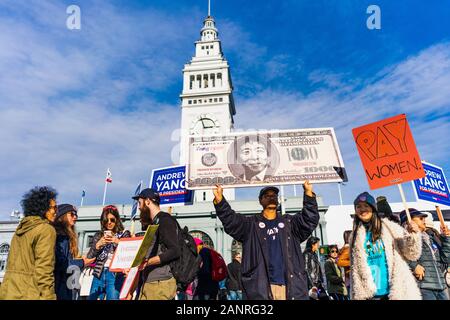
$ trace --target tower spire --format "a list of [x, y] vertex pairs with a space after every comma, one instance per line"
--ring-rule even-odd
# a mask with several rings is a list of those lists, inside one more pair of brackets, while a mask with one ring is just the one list
[[211, 0], [208, 0], [208, 17], [212, 16], [211, 15]]

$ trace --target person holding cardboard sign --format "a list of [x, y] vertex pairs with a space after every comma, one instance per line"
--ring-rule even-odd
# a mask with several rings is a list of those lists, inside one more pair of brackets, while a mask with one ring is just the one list
[[357, 196], [354, 202], [355, 212], [353, 227], [350, 243], [352, 264], [350, 273], [352, 287], [351, 300], [421, 300], [421, 294], [416, 282], [408, 266], [408, 261], [416, 261], [420, 257], [422, 248], [419, 229], [416, 223], [412, 221], [407, 224], [407, 230], [398, 224], [387, 219], [379, 217], [375, 200], [367, 191]]
[[[158, 192], [150, 187], [141, 191], [138, 196], [132, 198], [138, 200], [141, 216], [149, 217], [152, 225], [159, 225], [155, 235], [156, 240], [148, 252], [146, 261], [141, 266], [142, 271], [139, 285], [139, 300], [171, 300], [175, 298], [177, 286], [176, 281], [171, 270], [170, 263], [180, 257], [180, 249], [178, 246], [178, 239], [177, 232], [178, 228], [176, 220], [167, 213], [160, 210], [160, 197]], [[133, 292], [134, 288], [129, 291]]]
[[94, 235], [92, 245], [88, 253], [88, 258], [96, 258], [96, 263], [93, 274], [94, 278], [91, 289], [89, 300], [103, 300], [106, 295], [106, 300], [118, 300], [124, 277], [122, 273], [115, 273], [110, 271], [109, 267], [120, 238], [127, 238], [131, 237], [130, 231], [124, 230], [117, 206], [109, 205], [103, 208], [102, 214], [100, 219], [101, 225], [101, 230]]
[[283, 215], [277, 210], [279, 189], [272, 186], [264, 187], [259, 194], [259, 202], [262, 207], [261, 213], [253, 216], [244, 216], [234, 211], [223, 195], [223, 189], [221, 185], [216, 185], [214, 192], [214, 203], [217, 215], [224, 226], [225, 232], [241, 243], [243, 247], [241, 268], [242, 274], [242, 284], [247, 298], [251, 300], [308, 300], [307, 279], [303, 255], [299, 244], [307, 239], [318, 225], [320, 217], [316, 199], [312, 185], [309, 181], [305, 181], [303, 185], [304, 192], [302, 210], [294, 215], [287, 214]]

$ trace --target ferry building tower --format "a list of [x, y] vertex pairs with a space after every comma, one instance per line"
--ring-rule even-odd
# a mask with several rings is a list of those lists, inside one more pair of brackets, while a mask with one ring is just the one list
[[[183, 90], [181, 96], [182, 111], [181, 124], [180, 153], [180, 165], [186, 164], [188, 160], [188, 135], [199, 135], [228, 134], [233, 128], [234, 121], [233, 117], [236, 113], [232, 92], [233, 88], [228, 63], [224, 57], [215, 22], [209, 13], [204, 22], [200, 33], [201, 39], [195, 42], [195, 54], [189, 63], [185, 64], [183, 71]], [[200, 190], [195, 193], [195, 202], [212, 201], [213, 197], [212, 190]], [[235, 195], [234, 189], [225, 189], [224, 194], [227, 200], [235, 200]]]

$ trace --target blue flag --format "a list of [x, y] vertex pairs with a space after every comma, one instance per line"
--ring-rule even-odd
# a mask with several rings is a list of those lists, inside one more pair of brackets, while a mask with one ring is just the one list
[[[135, 220], [134, 219], [137, 213], [137, 208], [138, 202], [139, 201], [135, 200], [133, 206], [131, 214], [131, 220]], [[137, 187], [134, 194], [136, 196], [140, 194], [142, 185], [142, 180]]]

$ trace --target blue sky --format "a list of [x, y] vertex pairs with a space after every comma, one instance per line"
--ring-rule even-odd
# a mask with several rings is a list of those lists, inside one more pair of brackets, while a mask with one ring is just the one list
[[[171, 153], [177, 142], [170, 137], [180, 124], [179, 94], [182, 88], [182, 67], [192, 56], [207, 9], [207, 0], [161, 1], [33, 1], [3, 0], [0, 4], [0, 161], [0, 218], [7, 219], [12, 209], [20, 209], [21, 195], [35, 185], [50, 184], [60, 191], [59, 202], [79, 203], [81, 191], [86, 190], [85, 204], [101, 204], [106, 167], [111, 167], [114, 182], [109, 186], [108, 203], [130, 203], [130, 196], [139, 180], [148, 181], [152, 168], [171, 165]], [[279, 129], [335, 126], [350, 181], [343, 189], [344, 202], [351, 203], [356, 194], [368, 188], [351, 133], [352, 128], [401, 113], [406, 113], [422, 159], [439, 165], [450, 173], [450, 12], [447, 1], [323, 1], [212, 1], [212, 14], [215, 18], [224, 53], [231, 67], [237, 113], [235, 120], [238, 129]], [[381, 7], [381, 30], [368, 30], [366, 9], [372, 3]], [[81, 9], [81, 30], [68, 30], [66, 7], [76, 3]], [[315, 188], [328, 204], [338, 204], [337, 185], [322, 185]], [[396, 187], [373, 191], [375, 195], [387, 195], [390, 201], [400, 201]], [[255, 198], [257, 189], [245, 189], [238, 192], [238, 199]], [[410, 184], [404, 184], [408, 200], [414, 200]], [[294, 192], [287, 187], [288, 196]]]

